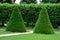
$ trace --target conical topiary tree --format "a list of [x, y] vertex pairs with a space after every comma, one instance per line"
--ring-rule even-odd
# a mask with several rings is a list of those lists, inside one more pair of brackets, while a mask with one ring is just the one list
[[17, 32], [26, 32], [26, 30], [23, 19], [22, 20], [22, 16], [18, 8], [19, 7], [15, 7], [13, 10], [9, 21], [8, 21], [6, 30], [8, 31]]
[[38, 33], [47, 34], [53, 34], [54, 32], [53, 27], [50, 21], [47, 10], [45, 10], [47, 9], [43, 7], [39, 15], [39, 17], [37, 21], [35, 26], [34, 33]]

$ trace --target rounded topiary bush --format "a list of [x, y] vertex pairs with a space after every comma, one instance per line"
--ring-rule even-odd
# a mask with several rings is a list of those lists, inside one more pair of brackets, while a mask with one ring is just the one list
[[8, 31], [17, 32], [26, 32], [26, 30], [24, 22], [21, 14], [18, 8], [19, 7], [15, 7], [13, 10], [9, 21], [8, 21], [6, 30]]
[[39, 17], [37, 21], [35, 26], [34, 33], [38, 33], [47, 34], [53, 34], [54, 32], [53, 27], [50, 21], [47, 10], [45, 10], [47, 9], [43, 7], [39, 15]]

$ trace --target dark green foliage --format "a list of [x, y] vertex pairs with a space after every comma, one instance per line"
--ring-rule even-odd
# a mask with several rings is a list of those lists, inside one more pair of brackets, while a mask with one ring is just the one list
[[[12, 4], [13, 3], [12, 0], [6, 0], [6, 3], [8, 3]], [[13, 0], [14, 2], [16, 1], [14, 0]]]
[[50, 3], [50, 0], [42, 0], [43, 3]]
[[0, 3], [0, 23], [4, 24], [5, 23], [7, 22], [10, 17], [11, 11], [12, 13], [12, 9], [11, 5], [10, 5], [6, 3], [7, 4], [3, 4], [1, 5]]
[[1, 19], [4, 23], [8, 21], [12, 12], [12, 10], [15, 6], [19, 6], [19, 8], [21, 12], [22, 16], [24, 20], [27, 24], [28, 26], [33, 25], [34, 26], [36, 22], [36, 21], [38, 18], [39, 13], [42, 7], [46, 7], [47, 10], [52, 24], [53, 24], [54, 27], [56, 27], [56, 25], [60, 25], [60, 4], [38, 4], [40, 5], [34, 4], [22, 4], [18, 5], [14, 4], [0, 4], [0, 22], [1, 24]]
[[18, 10], [19, 8], [18, 7], [14, 7], [14, 8], [9, 21], [8, 21], [6, 30], [8, 31], [17, 32], [26, 32], [26, 29], [21, 15], [20, 11]]
[[36, 0], [22, 0], [22, 3], [27, 3], [28, 4], [32, 3], [36, 3]]
[[0, 1], [0, 3], [5, 3], [5, 1], [1, 0]]
[[12, 0], [6, 0], [7, 3], [12, 3]]
[[[10, 3], [11, 5], [12, 2], [12, 0], [0, 0], [1, 3]], [[16, 1], [14, 0], [13, 0], [14, 3]]]
[[27, 5], [21, 5], [20, 9], [21, 9], [22, 14], [23, 18], [26, 23], [27, 26], [33, 25], [34, 27], [36, 20], [37, 20], [40, 9], [40, 7], [39, 9], [37, 4], [37, 7], [34, 3], [34, 5], [30, 4], [31, 5], [27, 4], [29, 5], [25, 4]]
[[38, 33], [49, 34], [53, 34], [54, 32], [53, 27], [50, 21], [47, 10], [45, 10], [47, 9], [43, 7], [39, 15], [39, 17], [37, 21], [35, 26], [34, 33]]
[[60, 3], [60, 0], [42, 0], [43, 3]]
[[[41, 9], [41, 7], [46, 7], [47, 10], [52, 24], [53, 24], [54, 28], [60, 25], [60, 4], [39, 4], [41, 5], [33, 4], [26, 4], [24, 5], [19, 5], [22, 7], [20, 7], [24, 21], [28, 23], [30, 25], [35, 25], [36, 21], [38, 18], [39, 13]], [[36, 5], [37, 5], [37, 6], [36, 7]]]
[[3, 1], [4, 0], [0, 0], [1, 4]]

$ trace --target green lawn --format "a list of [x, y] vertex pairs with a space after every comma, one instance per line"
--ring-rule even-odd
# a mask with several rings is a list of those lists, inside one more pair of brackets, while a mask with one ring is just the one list
[[20, 35], [7, 37], [0, 37], [0, 40], [60, 40], [60, 37], [59, 39], [60, 35], [60, 34], [53, 34], [49, 35], [43, 34], [26, 34], [24, 35]]
[[11, 33], [13, 32], [5, 31], [5, 28], [0, 28], [0, 34], [6, 34]]
[[[60, 40], [60, 32], [59, 34], [60, 30], [54, 30], [59, 33], [53, 34], [27, 34], [14, 36], [6, 37], [0, 37], [0, 40]], [[4, 33], [2, 34], [10, 33], [12, 32], [8, 32], [4, 30], [6, 29], [2, 30], [4, 29], [0, 30], [0, 34]]]
[[[0, 28], [0, 34], [4, 34], [15, 33], [13, 32], [6, 31], [6, 28]], [[28, 27], [27, 30], [29, 31], [33, 29], [34, 28]]]
[[[27, 34], [14, 36], [6, 37], [0, 37], [0, 40], [60, 40], [60, 30], [56, 30], [54, 31], [58, 33], [54, 34], [46, 34], [48, 35], [44, 34]], [[5, 28], [0, 28], [0, 34], [4, 34], [13, 33], [11, 32], [5, 31]], [[30, 30], [31, 30], [31, 29], [30, 28]]]

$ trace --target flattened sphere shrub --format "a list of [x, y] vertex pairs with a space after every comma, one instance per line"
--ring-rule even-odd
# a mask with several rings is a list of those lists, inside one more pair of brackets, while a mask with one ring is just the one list
[[54, 34], [53, 26], [52, 25], [49, 18], [48, 13], [46, 9], [46, 8], [43, 7], [39, 15], [39, 17], [37, 21], [35, 26], [34, 33], [38, 33], [47, 34]]
[[26, 32], [26, 30], [24, 22], [21, 14], [18, 8], [19, 7], [14, 7], [14, 8], [11, 15], [10, 20], [8, 21], [6, 30], [8, 31], [17, 32]]

